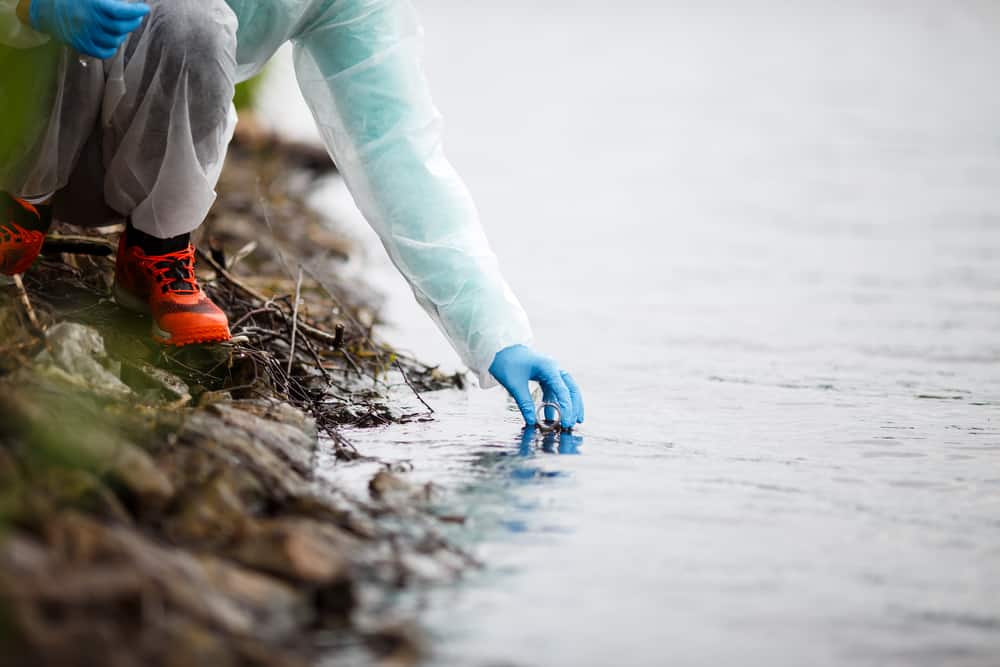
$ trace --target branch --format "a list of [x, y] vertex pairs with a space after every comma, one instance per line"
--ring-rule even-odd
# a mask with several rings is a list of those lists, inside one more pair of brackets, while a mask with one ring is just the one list
[[394, 363], [402, 375], [405, 382], [415, 395], [420, 402], [428, 409], [431, 414], [435, 413], [434, 409], [424, 400], [419, 392], [411, 382], [408, 377], [401, 363], [397, 359]]
[[105, 257], [113, 255], [117, 246], [112, 242], [105, 239], [90, 236], [50, 234], [44, 241], [42, 252], [47, 255], [65, 253]]
[[285, 393], [287, 397], [289, 388], [295, 354], [298, 325], [298, 315], [303, 275], [302, 270], [300, 266], [297, 279], [292, 314], [292, 324], [290, 346], [290, 351], [286, 374]]
[[24, 286], [21, 275], [15, 274], [13, 279], [18, 292], [21, 303], [25, 311], [31, 326], [37, 334], [43, 334], [44, 330], [31, 303], [30, 299]]

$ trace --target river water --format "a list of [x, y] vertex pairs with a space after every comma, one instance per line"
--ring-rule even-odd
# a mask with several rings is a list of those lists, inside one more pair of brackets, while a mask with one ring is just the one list
[[[509, 279], [533, 318], [539, 348], [555, 356], [578, 378], [587, 399], [587, 424], [562, 440], [525, 439], [502, 391], [430, 394], [436, 421], [351, 433], [361, 451], [414, 464], [414, 480], [435, 479], [468, 523], [454, 533], [487, 564], [460, 585], [422, 593], [423, 621], [435, 638], [434, 665], [1000, 665], [1000, 80], [1000, 5], [990, 1], [916, 0], [639, 2], [419, 1], [427, 26], [427, 70], [448, 124], [449, 153], [471, 186]], [[373, 251], [369, 269], [389, 295], [390, 339], [448, 367], [458, 362], [380, 255]], [[309, 120], [272, 91], [271, 115], [300, 132]], [[323, 195], [341, 219], [353, 215], [336, 184]], [[271, 91], [288, 87], [287, 77], [272, 77]]]

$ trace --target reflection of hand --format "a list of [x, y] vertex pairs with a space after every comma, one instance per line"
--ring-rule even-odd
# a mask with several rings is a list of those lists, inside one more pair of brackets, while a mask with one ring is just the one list
[[[567, 431], [560, 432], [550, 431], [541, 434], [542, 450], [547, 453], [557, 453], [565, 455], [572, 455], [579, 454], [579, 449], [583, 442], [583, 437], [575, 435]], [[529, 426], [522, 431], [520, 449], [520, 456], [529, 456], [533, 454], [535, 443], [540, 430], [534, 426]]]
[[558, 453], [564, 455], [572, 455], [579, 454], [579, 449], [583, 442], [583, 437], [567, 432], [562, 432], [558, 438]]
[[515, 400], [527, 425], [535, 426], [537, 422], [536, 409], [529, 387], [529, 381], [536, 381], [543, 387], [543, 401], [559, 404], [562, 428], [568, 429], [584, 421], [584, 406], [581, 392], [573, 379], [568, 372], [562, 370], [554, 360], [536, 353], [528, 347], [516, 344], [497, 353], [489, 370], [499, 383], [504, 386]]
[[31, 0], [29, 11], [30, 26], [57, 39], [83, 54], [102, 59], [112, 58], [130, 33], [139, 28], [150, 9], [147, 5], [116, 0]]

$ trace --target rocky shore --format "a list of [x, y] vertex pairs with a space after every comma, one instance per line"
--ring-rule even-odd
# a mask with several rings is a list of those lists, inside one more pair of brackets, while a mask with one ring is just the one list
[[122, 311], [110, 299], [116, 229], [55, 228], [41, 260], [19, 282], [0, 287], [0, 653], [4, 665], [213, 665], [413, 664], [420, 659], [423, 640], [410, 623], [381, 614], [379, 601], [419, 580], [455, 577], [476, 563], [442, 536], [441, 526], [455, 517], [436, 517], [425, 493], [385, 467], [370, 483], [370, 497], [356, 498], [313, 475], [319, 455], [348, 462], [363, 457], [340, 432], [344, 426], [371, 426], [428, 416], [402, 413], [387, 400], [389, 378], [402, 379], [416, 392], [463, 384], [462, 376], [448, 376], [396, 352], [372, 335], [378, 312], [364, 286], [340, 278], [336, 259], [349, 256], [354, 248], [304, 203], [316, 179], [331, 167], [322, 154], [265, 137], [242, 138], [232, 151], [219, 191], [220, 198], [199, 242], [201, 280], [233, 322], [233, 343], [177, 350], [158, 347], [148, 337], [149, 320]]

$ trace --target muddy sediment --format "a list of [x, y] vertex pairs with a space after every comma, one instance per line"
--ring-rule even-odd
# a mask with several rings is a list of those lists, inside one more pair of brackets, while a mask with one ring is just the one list
[[365, 457], [340, 433], [343, 426], [371, 426], [427, 416], [403, 413], [387, 400], [389, 378], [402, 376], [415, 392], [463, 384], [462, 376], [451, 376], [398, 353], [372, 335], [378, 310], [365, 286], [340, 279], [337, 260], [350, 256], [354, 247], [305, 204], [308, 191], [330, 164], [307, 148], [245, 140], [234, 147], [219, 188], [219, 200], [199, 241], [200, 277], [208, 293], [229, 313], [235, 338], [231, 344], [165, 349], [150, 341], [148, 319], [122, 311], [110, 300], [116, 229], [55, 228], [43, 256], [19, 283], [0, 287], [0, 651], [5, 665], [311, 665], [341, 653], [394, 664], [411, 664], [421, 656], [422, 640], [410, 624], [379, 615], [378, 600], [428, 576], [453, 577], [476, 563], [444, 538], [425, 494], [385, 469], [372, 480], [369, 498], [353, 497], [314, 475], [317, 457], [324, 452], [344, 461]]

